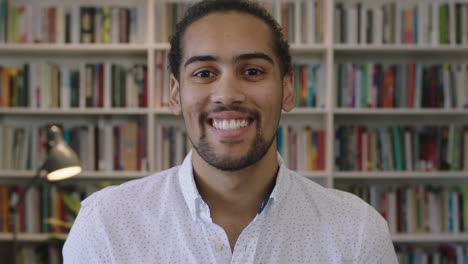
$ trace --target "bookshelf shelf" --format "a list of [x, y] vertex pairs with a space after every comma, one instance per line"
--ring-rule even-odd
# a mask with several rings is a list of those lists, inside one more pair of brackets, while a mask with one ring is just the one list
[[89, 53], [98, 54], [143, 54], [147, 51], [149, 46], [145, 44], [0, 44], [0, 54], [11, 53], [55, 53], [78, 54], [84, 53], [89, 54]]
[[418, 109], [406, 108], [390, 108], [382, 109], [374, 108], [370, 109], [344, 108], [338, 108], [333, 110], [333, 113], [337, 115], [407, 115], [405, 116], [412, 115], [432, 115], [430, 116], [437, 115], [468, 115], [468, 109], [449, 109], [431, 108], [433, 109], [425, 108]]
[[437, 46], [433, 45], [428, 45], [396, 44], [376, 45], [356, 44], [354, 45], [348, 44], [334, 44], [333, 49], [337, 52], [343, 53], [344, 52], [380, 52], [403, 53], [423, 53], [434, 52], [438, 54], [443, 53], [449, 53], [468, 52], [468, 46], [454, 45], [441, 45]]
[[457, 234], [395, 234], [392, 236], [393, 242], [400, 243], [439, 243], [443, 242], [447, 243], [462, 242], [468, 242], [468, 233], [459, 233]]
[[143, 115], [148, 113], [151, 111], [143, 108], [120, 108], [110, 109], [88, 108], [75, 108], [63, 109], [59, 108], [55, 109], [45, 109], [23, 108], [0, 108], [0, 114], [17, 115], [79, 115]]
[[333, 174], [335, 179], [375, 179], [373, 180], [382, 179], [396, 179], [400, 180], [407, 179], [441, 179], [439, 180], [448, 179], [468, 179], [468, 171], [456, 171], [458, 172], [451, 171], [443, 172], [445, 171], [429, 172], [374, 172], [370, 172], [354, 171], [352, 172], [334, 172]]
[[[143, 171], [83, 171], [82, 173], [74, 177], [73, 180], [93, 179], [97, 180], [112, 179], [135, 179], [150, 175], [152, 173]], [[33, 177], [35, 172], [31, 170], [2, 170], [0, 173], [0, 179], [29, 179]]]
[[[19, 242], [43, 242], [49, 239], [54, 238], [58, 238], [62, 240], [66, 239], [67, 235], [68, 234], [58, 233], [18, 233], [17, 236]], [[5, 241], [11, 241], [13, 238], [13, 234], [11, 233], [0, 233], [0, 242]]]

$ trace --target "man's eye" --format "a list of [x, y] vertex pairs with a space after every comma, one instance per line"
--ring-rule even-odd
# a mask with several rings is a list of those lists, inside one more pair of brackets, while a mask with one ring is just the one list
[[247, 75], [252, 76], [259, 75], [263, 73], [264, 72], [258, 69], [252, 68], [253, 69], [248, 69], [244, 71], [244, 74]]
[[201, 71], [194, 74], [194, 76], [201, 78], [206, 78], [213, 77], [214, 75], [214, 73], [209, 71]]

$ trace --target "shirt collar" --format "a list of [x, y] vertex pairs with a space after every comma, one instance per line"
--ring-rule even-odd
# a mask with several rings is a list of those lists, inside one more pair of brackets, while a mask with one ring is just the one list
[[[199, 193], [195, 183], [193, 172], [192, 159], [192, 150], [188, 153], [179, 169], [178, 174], [179, 182], [183, 196], [192, 216], [195, 221], [200, 209], [200, 205], [204, 203], [200, 194]], [[278, 206], [284, 199], [290, 187], [290, 171], [285, 165], [281, 156], [277, 153], [279, 168], [275, 186], [268, 199], [264, 203], [265, 207], [269, 205], [272, 206]], [[259, 214], [265, 209], [259, 210]]]

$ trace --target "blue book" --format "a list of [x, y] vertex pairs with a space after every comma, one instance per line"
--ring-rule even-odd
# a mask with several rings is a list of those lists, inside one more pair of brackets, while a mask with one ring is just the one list
[[7, 25], [6, 21], [7, 15], [6, 8], [7, 10], [6, 4], [6, 0], [0, 0], [0, 43], [6, 43], [6, 39]]
[[277, 130], [277, 139], [278, 151], [282, 157], [283, 154], [283, 139], [282, 130], [282, 126], [279, 126]]
[[306, 103], [307, 107], [315, 107], [315, 102], [316, 84], [316, 80], [314, 77], [314, 69], [313, 65], [309, 64], [307, 66], [307, 77], [308, 81], [307, 92], [307, 101]]
[[413, 11], [413, 39], [414, 44], [418, 44], [418, 31], [419, 33], [418, 26], [419, 22], [418, 9], [416, 6]]

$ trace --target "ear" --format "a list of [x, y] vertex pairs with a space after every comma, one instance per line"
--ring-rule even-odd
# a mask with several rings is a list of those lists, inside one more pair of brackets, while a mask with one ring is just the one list
[[286, 112], [288, 112], [292, 110], [295, 104], [294, 80], [294, 76], [292, 72], [288, 72], [283, 78], [283, 92], [282, 105], [282, 109]]
[[182, 110], [182, 109], [180, 101], [180, 87], [179, 82], [172, 73], [170, 76], [170, 95], [169, 102], [170, 108], [174, 114], [179, 115], [181, 114]]

